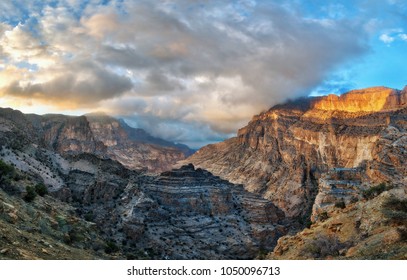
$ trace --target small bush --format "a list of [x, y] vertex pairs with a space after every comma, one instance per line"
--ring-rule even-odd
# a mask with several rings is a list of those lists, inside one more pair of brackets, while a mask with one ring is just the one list
[[407, 200], [401, 200], [394, 197], [389, 197], [383, 204], [383, 209], [382, 211], [390, 223], [397, 225], [402, 225], [407, 226]]
[[314, 239], [305, 244], [302, 250], [302, 254], [307, 257], [314, 258], [325, 258], [329, 256], [339, 256], [339, 251], [350, 246], [346, 244], [340, 242], [338, 238], [334, 236], [319, 235]]
[[95, 217], [94, 217], [93, 213], [87, 213], [84, 215], [84, 219], [89, 222], [92, 222], [93, 221]]
[[27, 202], [32, 202], [35, 198], [37, 194], [36, 195], [35, 188], [31, 186], [27, 186], [26, 189], [26, 195], [24, 196], [24, 200]]
[[318, 215], [319, 220], [322, 222], [327, 220], [328, 218], [329, 220], [329, 216], [327, 212], [322, 212], [322, 213]]
[[10, 165], [5, 163], [4, 161], [0, 160], [0, 176], [8, 175], [9, 174], [14, 172], [14, 168]]
[[126, 259], [129, 260], [137, 260], [137, 257], [133, 254], [130, 253], [126, 255]]
[[10, 184], [10, 180], [13, 179], [14, 179], [16, 173], [14, 167], [11, 165], [5, 163], [4, 161], [0, 160], [0, 186]]
[[399, 240], [402, 242], [407, 242], [407, 229], [405, 228], [398, 228], [397, 231], [398, 229], [399, 236]]
[[106, 254], [111, 254], [119, 251], [119, 248], [114, 241], [111, 240], [107, 242], [105, 246], [105, 250], [104, 250]]
[[344, 209], [346, 206], [346, 205], [343, 199], [342, 200], [335, 203], [335, 207], [338, 208]]
[[35, 185], [35, 191], [38, 195], [42, 197], [48, 194], [48, 190], [46, 186], [44, 184], [40, 183], [40, 184]]
[[377, 185], [372, 187], [371, 188], [364, 191], [363, 192], [362, 194], [365, 199], [371, 199], [377, 196], [383, 192], [387, 190], [389, 190], [393, 188], [393, 186], [389, 186], [384, 183], [381, 183]]
[[256, 259], [259, 260], [265, 260], [267, 256], [268, 252], [269, 251], [264, 250], [266, 249], [260, 248], [257, 255]]

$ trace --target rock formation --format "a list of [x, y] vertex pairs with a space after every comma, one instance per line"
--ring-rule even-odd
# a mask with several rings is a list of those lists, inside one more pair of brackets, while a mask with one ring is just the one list
[[329, 212], [326, 216], [300, 232], [280, 238], [277, 245], [267, 258], [272, 259], [386, 259], [407, 259], [407, 192], [405, 185], [397, 187], [389, 185], [392, 189], [385, 191], [373, 198], [350, 203], [345, 207], [339, 207]]
[[[20, 143], [23, 139], [27, 139], [31, 142], [63, 155], [72, 155], [84, 153], [91, 153], [101, 157], [114, 159], [131, 169], [142, 169], [151, 172], [159, 172], [170, 169], [173, 164], [194, 152], [184, 145], [177, 145], [159, 138], [149, 137], [145, 131], [132, 128], [120, 121], [105, 115], [89, 115], [77, 117], [58, 115], [25, 115], [20, 112], [9, 109], [0, 109], [0, 122], [4, 143]], [[148, 140], [142, 141], [137, 141], [138, 133]], [[148, 143], [149, 139], [154, 139], [154, 143]], [[10, 132], [7, 137], [6, 132]]]
[[119, 207], [116, 213], [121, 217], [118, 227], [123, 227], [123, 239], [128, 240], [131, 245], [154, 253], [154, 258], [187, 259], [250, 259], [256, 257], [260, 250], [268, 250], [274, 246], [278, 238], [286, 232], [282, 222], [284, 214], [270, 202], [245, 191], [242, 186], [236, 186], [218, 178], [206, 171], [199, 169], [195, 170], [193, 166], [189, 165], [176, 170], [162, 173], [159, 177], [147, 177], [139, 184], [139, 188], [132, 188], [128, 186], [121, 200], [123, 207]]
[[[10, 109], [0, 109], [0, 233], [7, 238], [0, 239], [0, 258], [56, 258], [57, 252], [63, 252], [63, 258], [194, 259], [253, 259], [270, 250], [269, 258], [405, 258], [406, 238], [407, 130], [407, 88], [401, 91], [381, 87], [349, 92], [341, 96], [306, 98], [276, 106], [254, 117], [247, 126], [239, 130], [238, 136], [221, 143], [206, 146], [187, 159], [178, 163], [179, 168], [169, 171], [169, 165], [185, 157], [185, 147], [161, 141], [132, 129], [119, 120], [104, 116], [26, 115]], [[33, 186], [39, 186], [39, 194], [46, 189], [50, 195], [34, 199]], [[31, 248], [27, 244], [40, 241], [44, 242]], [[149, 171], [165, 171], [160, 174], [145, 173]]]
[[[14, 134], [14, 141], [2, 142], [0, 156], [7, 165], [13, 166], [26, 179], [20, 180], [11, 179], [0, 186], [5, 192], [6, 200], [11, 199], [21, 207], [29, 209], [30, 204], [21, 200], [26, 194], [26, 188], [38, 184], [43, 184], [53, 198], [59, 199], [62, 207], [66, 205], [75, 209], [75, 214], [81, 229], [87, 226], [85, 219], [97, 230], [102, 245], [88, 245], [96, 250], [92, 253], [78, 252], [82, 258], [106, 257], [105, 252], [114, 251], [113, 258], [192, 259], [251, 259], [256, 257], [259, 253], [272, 250], [278, 239], [286, 233], [285, 214], [271, 202], [244, 190], [243, 186], [235, 185], [221, 179], [202, 169], [196, 169], [191, 165], [156, 175], [148, 175], [140, 171], [129, 169], [113, 157], [116, 148], [125, 146], [128, 140], [119, 123], [108, 118], [95, 120], [87, 117], [48, 116], [42, 117], [32, 115], [27, 117], [17, 111], [8, 111], [12, 113], [1, 119], [3, 132], [0, 139], [10, 139]], [[52, 235], [52, 244], [64, 242], [64, 235], [57, 226]], [[49, 250], [50, 256], [34, 252], [26, 255], [44, 258], [52, 258], [53, 251]], [[26, 126], [33, 129], [19, 131], [19, 126], [24, 127], [24, 121]], [[48, 224], [57, 218], [46, 216]], [[75, 246], [84, 247], [79, 240]], [[21, 256], [14, 253], [8, 256]], [[28, 137], [34, 135], [32, 142]], [[83, 235], [89, 237], [87, 230]], [[33, 238], [38, 238], [39, 232]]]
[[318, 183], [321, 175], [333, 168], [359, 168], [363, 170], [365, 183], [373, 184], [390, 180], [403, 180], [407, 175], [406, 164], [407, 94], [407, 87], [402, 91], [380, 87], [348, 92], [339, 97], [331, 95], [323, 97], [306, 98], [273, 107], [268, 111], [254, 117], [247, 126], [239, 130], [237, 137], [202, 148], [181, 164], [192, 163], [234, 183], [243, 184], [247, 190], [257, 193], [270, 200], [290, 217], [309, 217], [312, 211], [312, 206], [318, 193]]

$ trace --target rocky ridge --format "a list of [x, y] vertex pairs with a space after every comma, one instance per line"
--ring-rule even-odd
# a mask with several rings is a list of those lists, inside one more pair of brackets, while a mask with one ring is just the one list
[[293, 235], [287, 235], [279, 239], [276, 247], [266, 258], [271, 259], [385, 259], [407, 259], [407, 192], [405, 185], [400, 187], [391, 186], [392, 189], [383, 192], [375, 197], [352, 202], [345, 206], [332, 209], [324, 218], [317, 221], [309, 227]]
[[[12, 166], [19, 174], [20, 178], [10, 177], [6, 174], [0, 174], [0, 186], [4, 193], [5, 201], [14, 201], [12, 205], [18, 205], [19, 212], [30, 211], [33, 204], [40, 205], [45, 201], [58, 199], [63, 207], [71, 207], [69, 221], [75, 219], [77, 227], [82, 228], [89, 224], [98, 234], [96, 245], [89, 241], [87, 248], [82, 243], [89, 236], [81, 229], [75, 244], [66, 244], [62, 228], [56, 227], [52, 230], [50, 239], [42, 236], [43, 232], [24, 233], [24, 226], [19, 229], [24, 235], [32, 234], [31, 238], [37, 240], [46, 240], [50, 245], [62, 244], [66, 250], [62, 258], [98, 258], [201, 259], [253, 259], [262, 251], [270, 251], [275, 245], [278, 238], [286, 233], [284, 213], [272, 203], [235, 185], [221, 179], [202, 169], [196, 169], [191, 165], [159, 175], [148, 175], [143, 172], [128, 169], [117, 161], [101, 156], [96, 152], [84, 153], [80, 145], [76, 152], [57, 154], [55, 147], [47, 150], [46, 146], [31, 143], [22, 135], [19, 143], [14, 146], [5, 143], [1, 148], [0, 157], [7, 166]], [[10, 249], [10, 245], [5, 244], [6, 253], [3, 258], [58, 258], [53, 250], [44, 249], [49, 253], [45, 255], [35, 247], [28, 247], [26, 254], [19, 254]], [[42, 183], [49, 193], [43, 198], [35, 198], [34, 202], [23, 201], [28, 193], [27, 188]], [[41, 227], [35, 219], [17, 217], [13, 223]], [[51, 225], [56, 218], [44, 216], [42, 224]], [[0, 216], [0, 222], [7, 224], [7, 228], [13, 228], [6, 216]], [[84, 250], [76, 255], [67, 252], [78, 250]], [[3, 232], [5, 236], [13, 232], [7, 230]], [[9, 125], [11, 135], [15, 126]]]
[[[42, 116], [30, 114], [26, 115], [11, 109], [0, 109], [0, 131], [3, 131], [2, 141], [15, 146], [19, 143], [23, 145], [28, 143], [21, 143], [24, 139], [28, 139], [32, 143], [62, 155], [71, 155], [85, 153], [91, 153], [101, 157], [114, 159], [131, 169], [142, 169], [149, 172], [159, 172], [170, 169], [173, 164], [191, 154], [192, 150], [185, 146], [178, 147], [170, 142], [149, 136], [146, 132], [140, 129], [134, 129], [124, 124], [124, 122], [105, 115], [87, 115], [78, 117], [59, 115], [46, 115]], [[137, 141], [137, 137], [140, 133], [148, 140], [142, 141]], [[147, 141], [151, 138], [158, 144], [152, 144]]]
[[326, 97], [306, 98], [273, 107], [268, 111], [254, 117], [247, 126], [239, 130], [237, 137], [229, 139], [221, 143], [209, 145], [201, 149], [181, 164], [192, 163], [234, 183], [243, 184], [247, 190], [260, 194], [283, 210], [287, 216], [297, 218], [301, 221], [308, 220], [311, 215], [314, 202], [318, 194], [320, 178], [332, 168], [360, 168], [364, 176], [360, 185], [366, 187], [387, 181], [403, 181], [407, 173], [406, 167], [407, 87], [401, 91], [380, 87], [348, 92], [339, 97], [331, 95]]

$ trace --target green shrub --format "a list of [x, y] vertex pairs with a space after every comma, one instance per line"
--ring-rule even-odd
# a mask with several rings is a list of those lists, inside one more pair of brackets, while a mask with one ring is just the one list
[[4, 161], [0, 160], [0, 176], [3, 176], [11, 173], [14, 172], [14, 168], [10, 165], [5, 163]]
[[93, 213], [87, 213], [84, 215], [84, 219], [89, 222], [92, 222], [94, 219], [95, 218]]
[[362, 194], [365, 199], [371, 199], [377, 196], [383, 192], [387, 190], [389, 190], [393, 188], [395, 186], [389, 185], [384, 184], [386, 183], [381, 183], [368, 189], [364, 191], [363, 192]]
[[13, 166], [10, 165], [5, 163], [4, 161], [0, 160], [0, 185], [2, 185], [6, 183], [9, 183], [10, 179], [14, 178], [15, 174], [15, 170]]
[[383, 204], [383, 208], [388, 209], [390, 209], [407, 213], [407, 201], [406, 199], [402, 200], [394, 197], [389, 197]]
[[40, 183], [34, 186], [35, 190], [35, 191], [39, 196], [43, 197], [43, 196], [48, 194], [48, 190], [46, 186], [44, 184]]
[[338, 208], [344, 209], [346, 206], [346, 205], [343, 199], [342, 200], [335, 203], [335, 207]]
[[31, 186], [27, 186], [26, 189], [26, 193], [24, 197], [24, 200], [27, 202], [31, 202], [35, 199], [36, 195], [35, 188]]
[[119, 248], [113, 240], [109, 240], [111, 241], [106, 242], [105, 249], [106, 250], [104, 250], [106, 254], [109, 254], [114, 253], [119, 251]]
[[329, 216], [327, 212], [322, 212], [322, 213], [318, 215], [319, 220], [322, 222], [327, 220], [328, 218], [329, 220]]
[[407, 226], [407, 201], [406, 199], [402, 200], [394, 197], [390, 197], [383, 203], [383, 207], [382, 211], [385, 216], [388, 220], [387, 221], [393, 224], [398, 225], [402, 225]]
[[399, 240], [402, 242], [407, 242], [407, 229], [405, 228], [398, 228], [397, 231], [398, 229], [399, 236]]

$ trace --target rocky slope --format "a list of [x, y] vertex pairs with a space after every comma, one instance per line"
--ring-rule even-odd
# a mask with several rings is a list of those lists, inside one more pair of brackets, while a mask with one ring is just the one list
[[[2, 141], [11, 145], [17, 145], [25, 139], [32, 143], [62, 155], [71, 155], [83, 153], [91, 153], [101, 157], [114, 159], [131, 169], [142, 169], [151, 172], [159, 172], [170, 169], [176, 161], [183, 159], [194, 152], [184, 145], [178, 146], [170, 142], [149, 136], [144, 130], [130, 128], [124, 122], [105, 115], [89, 115], [77, 117], [58, 115], [25, 115], [18, 111], [0, 108], [0, 128]], [[142, 135], [143, 140], [138, 139], [137, 135]]]
[[270, 200], [290, 217], [299, 218], [302, 222], [310, 217], [315, 199], [318, 193], [319, 179], [332, 168], [359, 168], [362, 174], [359, 179], [359, 185], [373, 184], [388, 181], [400, 181], [406, 176], [407, 104], [407, 87], [401, 91], [380, 87], [348, 92], [339, 97], [332, 95], [314, 98], [306, 98], [273, 107], [268, 111], [254, 117], [247, 126], [239, 130], [238, 136], [221, 143], [207, 146], [201, 149], [181, 164], [192, 163], [234, 183], [243, 184], [247, 190], [257, 193]]
[[[20, 244], [26, 247], [24, 254], [20, 254], [18, 249], [13, 247], [13, 242], [22, 242], [17, 240], [2, 244], [6, 253], [2, 258], [103, 258], [196, 259], [253, 259], [261, 252], [273, 250], [278, 238], [286, 233], [286, 223], [283, 212], [270, 202], [257, 195], [245, 191], [242, 186], [234, 185], [200, 169], [195, 170], [192, 165], [157, 175], [149, 175], [128, 169], [118, 162], [87, 153], [61, 155], [33, 144], [28, 144], [17, 148], [8, 146], [1, 149], [0, 154], [6, 168], [0, 170], [0, 188], [4, 194], [5, 207], [1, 208], [0, 223], [4, 224], [5, 230], [1, 232], [5, 239], [12, 240], [16, 230], [29, 239]], [[37, 197], [32, 202], [24, 201], [29, 192], [27, 188], [42, 183], [51, 196]], [[26, 246], [33, 240], [42, 240], [53, 247], [61, 248], [62, 254], [57, 256], [57, 251], [37, 246]], [[64, 232], [66, 227], [54, 225], [61, 215], [68, 224], [67, 228], [76, 230]], [[64, 241], [70, 232], [76, 243], [74, 248]], [[95, 232], [95, 244], [89, 241], [90, 235], [89, 228]], [[53, 204], [49, 211], [44, 213], [42, 205]], [[23, 215], [19, 218], [14, 213], [32, 213]], [[19, 176], [15, 177], [14, 172], [18, 172]], [[40, 229], [31, 232], [31, 228]], [[43, 248], [48, 253], [42, 253]]]
[[285, 214], [270, 202], [245, 191], [242, 186], [237, 186], [216, 177], [204, 170], [199, 169], [195, 170], [193, 166], [189, 165], [176, 170], [163, 173], [158, 177], [149, 177], [141, 184], [139, 189], [127, 190], [122, 200], [125, 206], [121, 209], [123, 231], [126, 239], [140, 248], [152, 248], [158, 258], [195, 259], [250, 259], [256, 257], [261, 250], [268, 250], [274, 246], [278, 238], [287, 232], [282, 223]]
[[105, 253], [106, 241], [101, 235], [95, 224], [86, 221], [78, 216], [75, 208], [40, 191], [41, 196], [36, 194], [33, 190], [36, 182], [31, 176], [0, 161], [0, 259], [108, 259], [117, 257]]
[[407, 259], [407, 192], [405, 185], [400, 187], [390, 186], [390, 190], [383, 192], [375, 197], [371, 197], [333, 209], [324, 217], [299, 233], [280, 238], [276, 247], [266, 258], [273, 259]]

